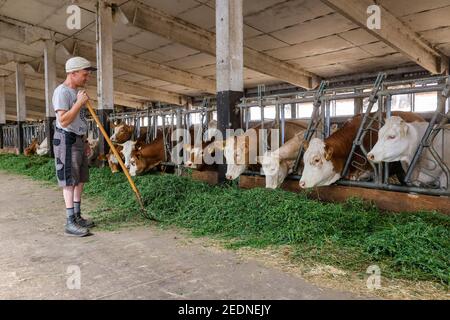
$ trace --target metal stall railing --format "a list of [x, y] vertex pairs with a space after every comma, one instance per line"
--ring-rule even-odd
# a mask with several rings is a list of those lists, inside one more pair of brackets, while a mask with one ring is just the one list
[[[382, 111], [389, 117], [391, 113], [391, 102], [393, 96], [419, 93], [442, 92], [443, 98], [436, 111], [432, 113], [427, 138], [425, 136], [420, 148], [430, 148], [430, 152], [437, 154], [436, 150], [432, 151], [430, 138], [435, 138], [438, 131], [443, 129], [443, 125], [449, 118], [449, 114], [443, 112], [445, 105], [445, 101], [448, 97], [448, 81], [446, 85], [442, 83], [448, 77], [442, 76], [411, 80], [393, 81], [389, 82], [385, 80], [384, 74], [380, 74], [372, 87], [368, 85], [325, 89], [322, 83], [318, 90], [310, 91], [304, 91], [266, 96], [259, 95], [258, 97], [242, 98], [239, 106], [243, 111], [246, 127], [249, 128], [248, 121], [251, 107], [282, 106], [303, 103], [313, 103], [313, 108], [308, 130], [305, 139], [309, 140], [313, 136], [311, 132], [317, 122], [325, 122], [323, 138], [331, 134], [329, 129], [332, 122], [341, 119], [337, 117], [332, 119], [329, 108], [330, 102], [335, 101], [359, 98], [369, 98], [369, 104], [364, 114], [360, 129], [352, 147], [353, 154], [357, 146], [361, 146], [362, 141], [369, 130], [371, 124], [376, 121], [383, 125]], [[340, 185], [367, 187], [371, 188], [437, 195], [450, 195], [447, 177], [447, 186], [437, 189], [407, 185], [395, 185], [389, 184], [388, 179], [389, 172], [387, 166], [377, 165], [375, 169], [374, 181], [353, 181], [342, 179], [336, 183]], [[443, 162], [435, 155], [435, 159], [450, 178], [450, 173]], [[352, 155], [348, 156], [345, 171], [352, 165], [359, 165], [350, 161]], [[378, 108], [375, 116], [371, 117], [370, 114], [376, 102], [378, 102]], [[290, 175], [290, 179], [301, 179], [298, 174]], [[277, 112], [278, 121], [282, 121], [281, 112]], [[296, 164], [297, 166], [302, 154], [300, 150]], [[361, 156], [365, 157], [368, 150], [364, 150]], [[261, 175], [256, 172], [246, 172], [253, 175]], [[397, 88], [404, 85], [411, 85], [411, 87], [405, 87]], [[415, 86], [411, 84], [418, 84], [421, 86]], [[419, 150], [416, 157], [420, 156]], [[407, 175], [412, 171], [412, 166]], [[425, 116], [429, 118], [429, 112]], [[446, 143], [450, 146], [450, 142]]]
[[17, 148], [18, 146], [18, 125], [4, 125], [2, 126], [3, 136], [3, 142], [4, 148]]
[[[134, 127], [135, 131], [132, 139], [140, 139], [141, 129], [146, 128], [142, 131], [145, 136], [146, 143], [149, 143], [158, 137], [158, 132], [162, 133], [163, 143], [165, 150], [165, 160], [162, 164], [166, 166], [174, 166], [175, 164], [172, 160], [172, 150], [173, 144], [171, 131], [176, 128], [182, 128], [188, 130], [195, 124], [197, 130], [201, 130], [200, 135], [201, 138], [208, 127], [208, 124], [211, 119], [211, 113], [217, 110], [211, 104], [209, 99], [205, 98], [200, 106], [194, 107], [190, 110], [183, 109], [178, 106], [161, 107], [149, 106], [144, 110], [137, 110], [132, 112], [114, 113], [109, 116], [109, 120], [113, 123], [124, 123]], [[114, 134], [112, 129], [110, 134]]]
[[46, 136], [45, 123], [41, 122], [37, 122], [33, 123], [27, 123], [22, 126], [23, 135], [24, 139], [24, 146], [26, 147], [30, 145], [33, 141], [35, 139], [37, 139], [38, 144], [42, 143]]

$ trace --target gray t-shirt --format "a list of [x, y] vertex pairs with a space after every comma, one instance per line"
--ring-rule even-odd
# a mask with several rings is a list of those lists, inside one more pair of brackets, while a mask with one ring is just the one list
[[[71, 88], [61, 83], [54, 91], [52, 101], [55, 112], [58, 110], [70, 110], [77, 100], [77, 90]], [[69, 124], [66, 128], [63, 128], [60, 123], [58, 114], [56, 112], [56, 126], [66, 131], [72, 132], [78, 135], [83, 135], [87, 133], [87, 129], [88, 127], [86, 117], [86, 108], [87, 107], [83, 106], [75, 118], [73, 122]]]

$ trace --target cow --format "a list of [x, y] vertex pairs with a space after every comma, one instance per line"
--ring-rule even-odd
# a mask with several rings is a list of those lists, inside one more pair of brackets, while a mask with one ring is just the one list
[[[117, 159], [113, 153], [111, 149], [106, 155], [99, 155], [98, 159], [103, 161], [107, 161], [112, 173], [116, 173], [120, 172], [121, 168], [119, 163]], [[120, 145], [114, 144], [114, 146], [121, 157], [122, 161], [124, 161], [124, 158], [121, 152], [122, 150], [122, 146]]]
[[[356, 115], [344, 124], [344, 126], [324, 140], [314, 138], [308, 143], [304, 141], [303, 170], [299, 184], [301, 188], [311, 188], [317, 186], [323, 186], [330, 185], [340, 179], [347, 159], [351, 151], [353, 143], [362, 120], [362, 115]], [[370, 177], [372, 169], [370, 165], [367, 161], [356, 154], [362, 154], [361, 150], [357, 148], [356, 152], [351, 161], [361, 163], [361, 168], [356, 169], [353, 166], [349, 168], [349, 173], [347, 177], [353, 180], [360, 180], [364, 177]], [[366, 135], [364, 139], [363, 144], [366, 150], [370, 150], [372, 147], [371, 142], [376, 143], [378, 136], [376, 130], [379, 126], [375, 121], [372, 127]], [[405, 112], [395, 111], [392, 115], [399, 116], [408, 122], [421, 121], [425, 120], [418, 115], [411, 112]], [[376, 116], [372, 112], [371, 117]]]
[[89, 131], [87, 137], [87, 142], [89, 147], [87, 156], [88, 158], [88, 162], [89, 166], [99, 166], [99, 158], [98, 160], [99, 154], [99, 138], [94, 138], [93, 135], [93, 131]]
[[[213, 120], [208, 123], [208, 128], [203, 134], [202, 141], [198, 141], [198, 138], [202, 132], [194, 130], [191, 128], [189, 132], [190, 134], [190, 142], [183, 145], [183, 151], [185, 154], [184, 166], [188, 168], [195, 169], [199, 171], [203, 171], [207, 169], [212, 170], [216, 168], [216, 164], [206, 164], [204, 160], [204, 153], [208, 150], [208, 146], [214, 141], [213, 139], [217, 133], [217, 121]], [[211, 155], [212, 155], [214, 151], [211, 151]]]
[[[394, 116], [385, 120], [385, 125], [379, 131], [379, 139], [367, 156], [369, 160], [375, 163], [400, 161], [403, 168], [406, 172], [425, 133], [429, 123], [421, 122], [408, 123], [398, 116]], [[448, 182], [445, 174], [432, 155], [429, 149], [425, 148], [420, 157], [412, 173], [411, 182], [416, 186], [431, 186], [444, 188], [448, 187]], [[450, 137], [450, 127], [446, 126], [437, 135], [433, 141], [434, 148], [449, 169], [450, 167], [450, 148], [444, 148], [445, 144], [449, 145]], [[435, 184], [439, 181], [439, 186]]]
[[38, 147], [37, 146], [36, 154], [40, 156], [43, 156], [49, 153], [48, 141], [47, 138], [44, 138], [44, 139]]
[[131, 139], [134, 130], [134, 126], [128, 125], [124, 123], [119, 123], [121, 124], [117, 124], [113, 125], [114, 131], [110, 138], [111, 141], [118, 144], [123, 143]]
[[[254, 171], [260, 170], [257, 153], [261, 148], [261, 144], [259, 131], [262, 129], [262, 125], [260, 124], [246, 131], [243, 135], [230, 137], [225, 141], [224, 154], [226, 159], [227, 167], [226, 178], [229, 180], [233, 180], [239, 177], [245, 170], [250, 169]], [[288, 140], [292, 139], [300, 130], [304, 130], [307, 126], [306, 122], [298, 120], [287, 120], [285, 123], [285, 139]], [[279, 126], [274, 122], [264, 123], [264, 129], [268, 129], [267, 142], [268, 147], [270, 147], [271, 135], [271, 129], [279, 129]], [[255, 145], [251, 145], [252, 139], [252, 135], [256, 141]]]
[[123, 157], [125, 166], [128, 168], [130, 167], [130, 163], [132, 152], [134, 151], [136, 143], [138, 143], [135, 141], [129, 140], [122, 144], [119, 144], [120, 147], [121, 145], [121, 150], [120, 152]]
[[132, 151], [130, 156], [129, 167], [129, 171], [131, 176], [135, 176], [147, 172], [160, 165], [165, 159], [164, 137], [162, 131], [158, 130], [157, 137], [151, 142], [147, 144], [142, 145], [136, 150]]
[[35, 155], [38, 147], [39, 145], [38, 140], [37, 138], [33, 138], [32, 141], [29, 146], [25, 148], [24, 153], [25, 156], [28, 156]]
[[266, 188], [276, 189], [281, 185], [287, 176], [287, 175], [291, 173], [297, 156], [302, 143], [304, 140], [304, 136], [305, 130], [302, 129], [297, 132], [293, 138], [289, 140], [282, 146], [278, 150], [266, 152], [264, 156], [261, 156], [259, 161], [262, 166], [262, 170], [265, 176]]
[[198, 171], [213, 170], [213, 171], [217, 169], [217, 164], [213, 163], [207, 164], [204, 157], [208, 152], [212, 159], [214, 158], [215, 152], [214, 148], [209, 148], [215, 141], [202, 141], [201, 146], [197, 145], [192, 146], [189, 144], [185, 144], [183, 151], [187, 153], [187, 158], [184, 163], [184, 166], [188, 168], [197, 170]]

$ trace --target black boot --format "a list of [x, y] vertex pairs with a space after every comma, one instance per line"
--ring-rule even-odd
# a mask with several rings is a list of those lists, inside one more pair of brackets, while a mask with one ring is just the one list
[[91, 228], [95, 226], [95, 224], [92, 220], [88, 219], [85, 219], [81, 217], [81, 212], [77, 213], [75, 213], [75, 222], [80, 226], [86, 228]]
[[70, 216], [72, 217], [67, 218], [67, 222], [65, 228], [65, 234], [71, 236], [83, 237], [88, 235], [90, 231], [86, 228], [76, 223], [76, 219], [75, 216]]

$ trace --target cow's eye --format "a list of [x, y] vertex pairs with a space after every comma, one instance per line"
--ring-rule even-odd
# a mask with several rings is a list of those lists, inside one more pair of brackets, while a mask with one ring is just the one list
[[396, 138], [396, 136], [394, 135], [389, 135], [388, 138], [390, 140], [392, 140]]
[[320, 162], [320, 159], [316, 158], [315, 160], [314, 158], [314, 161], [316, 164]]

